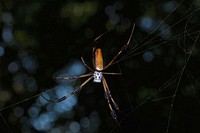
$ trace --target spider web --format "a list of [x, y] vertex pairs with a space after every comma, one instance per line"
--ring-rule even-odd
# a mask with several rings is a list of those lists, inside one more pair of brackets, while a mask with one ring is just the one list
[[[178, 102], [177, 102], [182, 94], [184, 89], [184, 85], [188, 86], [189, 83], [191, 87], [186, 89], [191, 89], [193, 95], [192, 95], [195, 100], [196, 109], [199, 109], [199, 94], [198, 96], [199, 87], [197, 81], [194, 77], [190, 72], [187, 67], [189, 62], [191, 62], [191, 59], [198, 46], [200, 33], [199, 30], [199, 24], [189, 27], [190, 20], [193, 16], [199, 9], [195, 11], [190, 12], [191, 8], [189, 8], [184, 14], [184, 16], [178, 21], [170, 26], [171, 29], [182, 21], [184, 20], [186, 21], [183, 28], [185, 30], [181, 34], [175, 35], [167, 40], [163, 39], [162, 41], [158, 40], [157, 37], [164, 33], [167, 29], [155, 36], [150, 38], [148, 41], [143, 41], [139, 43], [135, 47], [131, 49], [123, 56], [117, 61], [114, 63], [118, 63], [124, 60], [131, 59], [131, 58], [142, 54], [148, 51], [153, 51], [153, 49], [157, 49], [159, 47], [165, 47], [167, 44], [170, 48], [172, 45], [177, 47], [181, 50], [176, 52], [178, 56], [178, 52], [182, 52], [183, 59], [184, 61], [175, 74], [174, 74], [160, 87], [158, 87], [157, 92], [153, 94], [149, 91], [150, 95], [146, 97], [141, 101], [137, 104], [125, 115], [124, 115], [118, 125], [122, 125], [111, 130], [110, 132], [114, 132], [117, 128], [123, 133], [125, 127], [123, 124], [126, 119], [130, 119], [129, 117], [136, 118], [132, 115], [137, 115], [138, 110], [147, 104], [157, 102], [163, 103], [164, 101], [168, 101], [168, 112], [169, 112], [167, 117], [165, 117], [165, 122], [166, 126], [159, 130], [160, 127], [154, 125], [150, 128], [144, 124], [143, 130], [139, 130], [139, 132], [160, 132], [160, 130], [167, 133], [170, 132], [184, 132], [184, 126], [182, 126], [182, 130], [179, 129], [179, 127], [176, 128], [175, 126], [181, 126], [173, 122], [177, 119], [173, 119], [179, 115], [177, 113], [175, 116], [176, 107], [180, 106]], [[142, 40], [144, 40], [150, 36], [167, 20], [169, 16], [168, 16], [159, 24], [158, 24], [154, 30], [150, 32], [151, 33]], [[167, 94], [170, 89], [172, 95], [164, 96], [160, 98], [155, 98], [155, 96], [162, 95], [163, 92]], [[189, 129], [189, 132], [198, 132], [198, 129]], [[186, 79], [185, 80], [185, 75], [190, 81], [188, 84], [184, 83]], [[128, 128], [124, 132], [135, 132]], [[184, 96], [181, 98], [191, 100], [187, 96]], [[127, 122], [126, 124], [131, 125]], [[154, 124], [159, 124], [155, 122]], [[143, 47], [145, 47], [144, 49], [143, 51]], [[162, 124], [158, 126], [162, 126]], [[154, 129], [151, 128], [158, 128]], [[178, 8], [179, 4], [177, 7]], [[147, 76], [149, 75], [144, 75]]]
[[[191, 21], [194, 17], [200, 11], [196, 10], [192, 10], [193, 3], [189, 5], [191, 6], [183, 13], [183, 17], [168, 27], [171, 29], [178, 27], [178, 25], [184, 21], [184, 23], [181, 31], [171, 37], [167, 38], [162, 38], [162, 35], [167, 29], [157, 34], [158, 29], [168, 20], [177, 9], [179, 7], [181, 7], [183, 0], [177, 4], [176, 8], [163, 19], [153, 30], [148, 33], [148, 35], [137, 40], [137, 43], [131, 44], [130, 48], [113, 64], [120, 64], [121, 69], [123, 73], [123, 85], [127, 84], [134, 87], [123, 87], [126, 88], [122, 92], [126, 94], [129, 92], [132, 96], [128, 95], [127, 99], [125, 101], [129, 103], [132, 108], [125, 109], [122, 107], [122, 113], [120, 117], [119, 124], [115, 127], [107, 127], [111, 129], [104, 132], [128, 132], [127, 129], [131, 130], [130, 126], [134, 126], [130, 122], [135, 119], [141, 122], [139, 126], [139, 132], [152, 131], [158, 132], [160, 131], [168, 133], [177, 131], [175, 126], [184, 127], [179, 125], [174, 122], [179, 122], [185, 124], [187, 124], [185, 121], [181, 122], [179, 120], [189, 120], [189, 116], [196, 115], [191, 113], [186, 115], [183, 109], [178, 111], [179, 107], [185, 107], [180, 105], [181, 101], [187, 101], [189, 98], [190, 104], [197, 103], [193, 106], [187, 108], [191, 109], [195, 108], [197, 111], [200, 104], [199, 96], [198, 94], [200, 85], [197, 76], [192, 68], [194, 68], [189, 64], [196, 65], [192, 63], [192, 59], [197, 60], [198, 58], [198, 47], [200, 31], [199, 30], [199, 24], [189, 25], [192, 23]], [[163, 73], [153, 75], [149, 76], [145, 75], [146, 70], [143, 72], [139, 71], [139, 75], [143, 74], [148, 77], [144, 79], [152, 80], [152, 81], [144, 85], [139, 82], [143, 81], [140, 77], [138, 80], [134, 78], [137, 85], [135, 86], [131, 83], [130, 79], [126, 79], [126, 74], [129, 78], [131, 74], [135, 75], [134, 74], [133, 70], [139, 70], [137, 66], [132, 64], [144, 64], [146, 68], [150, 64], [145, 64], [138, 56], [144, 55], [149, 52], [151, 53], [149, 56], [153, 53], [160, 52], [168, 52], [173, 49], [175, 50], [175, 55], [182, 57], [174, 60], [174, 62], [179, 62], [173, 72], [168, 72], [167, 69], [169, 68], [163, 68]], [[13, 116], [12, 115], [8, 117], [9, 114], [4, 113], [8, 109], [12, 109], [13, 106], [16, 106], [22, 103], [26, 103], [32, 99], [41, 96], [38, 94], [33, 96], [29, 96], [24, 100], [17, 102], [13, 105], [1, 108], [1, 124], [3, 125], [0, 129], [4, 132], [13, 132], [13, 128], [17, 125], [8, 124], [8, 118]], [[144, 114], [148, 114], [148, 109], [158, 108], [160, 107], [163, 109], [159, 109], [159, 113], [164, 113], [162, 117], [162, 124], [158, 126], [151, 124], [152, 123], [158, 124], [159, 118], [155, 118], [155, 120], [151, 121], [154, 118], [148, 116]], [[151, 85], [150, 86], [151, 82], [156, 82], [160, 77], [153, 79], [151, 77], [156, 75], [157, 76], [166, 76], [166, 81], [157, 81], [158, 83], [155, 85]], [[181, 111], [183, 115], [188, 118], [184, 119], [184, 118], [177, 120]], [[163, 61], [161, 55], [158, 54], [155, 58], [158, 58], [158, 61]], [[146, 123], [142, 121], [143, 118], [150, 121]], [[134, 100], [128, 99], [129, 97], [133, 98], [131, 97], [135, 96]], [[190, 128], [191, 132], [195, 132], [195, 129]], [[151, 116], [160, 116], [160, 114], [154, 114]], [[115, 94], [114, 96], [116, 97], [117, 92], [111, 91]], [[69, 83], [65, 81], [64, 85], [68, 85]], [[153, 127], [147, 127], [147, 123]], [[197, 125], [194, 127], [198, 129], [198, 124], [194, 123]], [[124, 72], [124, 68], [129, 69]], [[122, 101], [119, 105], [123, 105]], [[149, 119], [144, 118], [146, 117], [150, 117]], [[156, 72], [157, 66], [154, 70]], [[135, 88], [133, 92], [132, 88]], [[109, 112], [108, 108], [106, 112]], [[195, 116], [199, 118], [199, 115]], [[132, 65], [135, 67], [130, 67]], [[137, 102], [132, 102], [135, 100]], [[113, 119], [111, 117], [110, 121]], [[155, 3], [158, 1], [154, 1]], [[135, 31], [137, 35], [137, 31]], [[120, 92], [119, 90], [116, 91]]]
[[[191, 48], [190, 50], [182, 48], [181, 49], [185, 52], [185, 58], [185, 62], [181, 68], [174, 74], [163, 84], [158, 88], [156, 93], [152, 94], [149, 91], [150, 95], [150, 96], [145, 97], [142, 101], [132, 109], [123, 117], [119, 123], [120, 126], [125, 120], [131, 116], [141, 108], [147, 104], [154, 102], [170, 101], [168, 104], [169, 108], [169, 113], [166, 124], [167, 125], [165, 129], [166, 129], [166, 133], [170, 132], [171, 126], [172, 125], [173, 127], [173, 124], [171, 124], [173, 120], [175, 107], [175, 103], [177, 98], [177, 95], [182, 87], [180, 87], [180, 84], [182, 84], [184, 76], [187, 76], [188, 80], [192, 81], [188, 84], [192, 84], [190, 89], [192, 89], [193, 93], [194, 99], [198, 100], [197, 101], [197, 105], [198, 107], [200, 103], [199, 100], [198, 92], [199, 90], [199, 86], [196, 84], [199, 84], [192, 74], [187, 69], [188, 62], [189, 62], [194, 50], [197, 46], [196, 47], [199, 38], [200, 32], [198, 31], [195, 36], [194, 41], [193, 39], [194, 43]], [[169, 91], [170, 90], [172, 94], [167, 96], [163, 96], [160, 98], [154, 98], [161, 93], [163, 93], [167, 91], [165, 90]], [[110, 132], [114, 132], [118, 127], [115, 128], [110, 131]], [[189, 51], [187, 52], [184, 51]]]

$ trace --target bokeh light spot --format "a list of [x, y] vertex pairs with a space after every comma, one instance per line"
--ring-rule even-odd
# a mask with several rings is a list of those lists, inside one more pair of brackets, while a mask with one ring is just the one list
[[106, 6], [105, 11], [106, 14], [110, 16], [113, 16], [111, 15], [115, 14], [115, 8], [113, 6], [109, 5], [110, 6]]
[[34, 127], [36, 129], [39, 131], [44, 131], [48, 130], [52, 127], [52, 123], [51, 125], [49, 118], [50, 120], [50, 117], [54, 117], [45, 113], [44, 113], [42, 114], [37, 118], [31, 119], [31, 123]]
[[5, 24], [10, 25], [13, 20], [12, 14], [8, 12], [6, 12], [2, 14], [2, 20]]
[[29, 108], [28, 113], [31, 118], [34, 118], [38, 116], [39, 112], [40, 109], [36, 107], [32, 106], [33, 107]]
[[161, 37], [166, 40], [167, 38], [168, 40], [171, 36], [171, 30], [170, 26], [165, 23], [163, 23], [159, 28], [159, 29], [161, 33]]
[[143, 60], [148, 63], [152, 61], [154, 58], [154, 56], [152, 52], [148, 51], [144, 53], [143, 56]]
[[30, 72], [34, 72], [36, 69], [38, 65], [35, 59], [31, 57], [27, 56], [25, 56], [22, 60], [22, 66], [27, 70]]
[[9, 100], [12, 96], [11, 93], [7, 92], [9, 91], [4, 90], [0, 90], [0, 102], [5, 102]]
[[141, 18], [140, 23], [140, 27], [147, 32], [151, 32], [154, 27], [154, 22], [152, 18], [148, 16], [145, 16]]
[[4, 49], [1, 45], [0, 48], [0, 56], [3, 56], [5, 51], [4, 50]]
[[90, 130], [94, 132], [96, 132], [98, 129], [100, 125], [101, 121], [99, 117], [99, 116], [98, 112], [94, 111], [90, 114], [89, 119], [90, 117], [91, 126]]
[[25, 79], [25, 81], [27, 88], [28, 91], [36, 91], [37, 89], [37, 84], [35, 78], [31, 77], [29, 77]]
[[8, 66], [8, 70], [10, 73], [14, 73], [18, 71], [19, 69], [19, 63], [15, 61], [11, 62]]
[[163, 10], [166, 12], [172, 12], [174, 9], [176, 5], [176, 2], [174, 1], [168, 1], [170, 2], [166, 2], [163, 6]]
[[120, 1], [116, 1], [114, 4], [114, 6], [116, 10], [120, 10], [123, 9], [124, 6], [122, 2]]
[[75, 122], [73, 122], [69, 125], [69, 129], [70, 129], [72, 133], [78, 133], [80, 130], [80, 124], [79, 123], [74, 121]]
[[80, 124], [82, 128], [89, 128], [90, 126], [90, 122], [89, 118], [85, 117], [84, 117], [80, 120]]
[[12, 29], [8, 26], [4, 26], [2, 32], [2, 38], [5, 42], [10, 43], [12, 40], [13, 42], [13, 36]]
[[79, 75], [85, 73], [86, 70], [82, 63], [83, 62], [77, 61], [76, 61], [71, 65], [70, 66], [69, 70], [68, 68], [68, 73], [71, 75]]
[[24, 113], [24, 109], [21, 107], [16, 107], [14, 110], [14, 115], [17, 117], [21, 117]]

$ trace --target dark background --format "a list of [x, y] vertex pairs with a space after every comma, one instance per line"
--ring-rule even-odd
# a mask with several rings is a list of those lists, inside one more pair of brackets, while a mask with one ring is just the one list
[[[152, 133], [159, 133], [163, 132], [176, 133], [198, 133], [200, 130], [200, 101], [199, 66], [200, 62], [199, 57], [199, 9], [200, 3], [196, 0], [174, 1], [164, 0], [160, 1], [154, 0], [146, 1], [142, 0], [128, 1], [104, 1], [44, 0], [5, 0], [0, 2], [0, 14], [1, 18], [0, 25], [1, 34], [0, 47], [0, 103], [1, 109], [0, 132], [14, 132], [19, 133], [23, 132], [74, 133], [112, 132], [115, 133], [141, 133], [145, 132]], [[105, 76], [113, 97], [119, 105], [121, 111], [117, 112], [118, 118], [118, 123], [113, 119], [104, 96], [103, 87], [99, 84], [89, 82], [77, 96], [78, 103], [72, 106], [71, 110], [63, 113], [58, 113], [50, 124], [48, 128], [38, 129], [30, 123], [34, 119], [40, 118], [43, 114], [48, 113], [48, 107], [56, 105], [47, 103], [41, 107], [37, 115], [31, 118], [29, 113], [30, 107], [39, 106], [37, 102], [42, 91], [53, 88], [60, 83], [52, 79], [52, 75], [66, 75], [62, 73], [68, 71], [72, 75], [84, 73], [83, 66], [80, 66], [80, 57], [83, 56], [87, 64], [91, 65], [92, 57], [91, 53], [93, 40], [106, 31], [110, 31], [97, 41], [97, 46], [103, 49], [104, 64], [108, 63], [117, 52], [126, 44], [131, 32], [134, 22], [136, 26], [132, 39], [128, 48], [107, 71], [112, 72], [122, 72], [122, 76]], [[86, 79], [81, 79], [72, 83], [73, 89], [80, 84]], [[45, 127], [44, 121], [38, 121], [39, 125], [44, 124]], [[72, 82], [65, 82], [63, 86]], [[48, 124], [49, 119], [45, 119]]]

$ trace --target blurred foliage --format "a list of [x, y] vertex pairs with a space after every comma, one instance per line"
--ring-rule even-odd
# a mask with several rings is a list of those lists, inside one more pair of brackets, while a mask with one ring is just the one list
[[81, 26], [83, 24], [87, 23], [87, 20], [95, 14], [98, 7], [98, 5], [96, 1], [93, 2], [93, 1], [90, 2], [88, 1], [84, 2], [80, 3], [82, 2], [77, 3], [79, 2], [66, 3], [61, 9], [60, 14], [62, 18], [66, 18], [70, 19], [71, 27], [75, 27], [74, 28]]

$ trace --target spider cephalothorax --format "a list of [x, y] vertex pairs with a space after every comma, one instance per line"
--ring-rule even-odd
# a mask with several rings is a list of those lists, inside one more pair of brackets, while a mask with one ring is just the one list
[[103, 78], [102, 72], [96, 71], [94, 71], [93, 76], [93, 82], [100, 83], [102, 82], [102, 76]]

